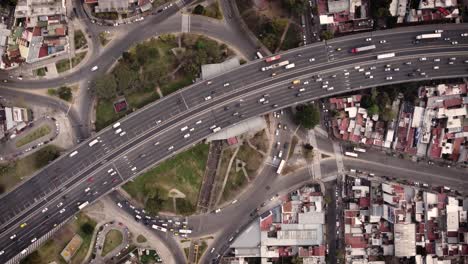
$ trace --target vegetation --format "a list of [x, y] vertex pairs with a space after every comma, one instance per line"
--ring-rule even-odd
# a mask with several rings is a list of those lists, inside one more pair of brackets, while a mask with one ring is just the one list
[[118, 13], [116, 12], [106, 12], [94, 13], [93, 11], [93, 16], [95, 16], [97, 18], [108, 20], [117, 20], [118, 18]]
[[99, 39], [100, 43], [102, 46], [106, 46], [110, 41], [109, 36], [110, 38], [109, 33], [105, 32], [101, 32], [100, 34], [99, 32]]
[[282, 6], [292, 14], [298, 15], [302, 15], [307, 9], [308, 1], [304, 0], [281, 0], [281, 2]]
[[57, 96], [61, 99], [67, 101], [71, 101], [71, 100], [73, 96], [71, 87], [65, 86], [63, 86], [57, 89], [53, 89], [51, 88], [47, 90], [47, 93], [52, 96]]
[[32, 142], [49, 134], [51, 131], [50, 127], [47, 125], [45, 124], [35, 129], [30, 132], [27, 133], [27, 135], [17, 140], [15, 145], [16, 145], [17, 148], [21, 147]]
[[75, 49], [77, 50], [85, 46], [86, 46], [87, 42], [86, 38], [82, 31], [80, 30], [75, 30], [74, 33], [74, 41]]
[[221, 11], [221, 7], [220, 9], [218, 0], [215, 0], [214, 2], [209, 5], [205, 8], [205, 7], [199, 4], [193, 9], [193, 14], [205, 16], [218, 19], [223, 19], [223, 14]]
[[120, 245], [122, 243], [123, 239], [123, 235], [119, 230], [111, 229], [106, 235], [103, 246], [102, 252], [102, 256], [105, 256]]
[[87, 53], [87, 51], [83, 51], [85, 52], [80, 52], [75, 54], [75, 57], [72, 58], [72, 67], [75, 67], [76, 66], [83, 60]]
[[70, 70], [70, 60], [68, 59], [63, 59], [56, 62], [56, 64], [57, 72], [60, 73]]
[[147, 242], [147, 241], [146, 237], [142, 235], [138, 235], [136, 239], [136, 240], [138, 243], [142, 243]]
[[[390, 17], [391, 15], [389, 11], [390, 3], [391, 5], [392, 0], [375, 0], [371, 2], [370, 9], [371, 16], [376, 19]], [[420, 2], [418, 1], [411, 1], [414, 2]]]
[[38, 76], [42, 77], [46, 75], [46, 69], [45, 67], [41, 67], [41, 68], [35, 70], [37, 76]]
[[296, 107], [297, 113], [296, 111], [295, 117], [296, 123], [302, 126], [307, 129], [311, 129], [318, 125], [320, 120], [320, 116], [319, 109], [315, 105], [309, 104], [303, 104], [305, 105], [300, 105]]
[[295, 24], [290, 23], [288, 30], [283, 41], [281, 45], [281, 50], [286, 50], [298, 47], [300, 46], [301, 40], [300, 35], [301, 37], [301, 28]]
[[[20, 262], [22, 264], [50, 263], [52, 262], [61, 263], [65, 263], [64, 259], [60, 255], [61, 252], [77, 232], [83, 240], [82, 244], [75, 255], [71, 259], [71, 264], [77, 264], [82, 263], [85, 258], [91, 243], [92, 236], [96, 223], [84, 214], [81, 213], [77, 215], [75, 220], [68, 223], [54, 234], [52, 238], [47, 241], [27, 257]], [[84, 233], [79, 228], [88, 223], [92, 228], [91, 234]]]
[[334, 37], [334, 33], [331, 31], [323, 31], [322, 34], [322, 39], [327, 40], [332, 39]]
[[[205, 169], [209, 146], [205, 144], [199, 144], [191, 149], [181, 153], [166, 161], [132, 181], [122, 187], [135, 199], [143, 204], [148, 212], [154, 215], [162, 210], [182, 214], [190, 214], [195, 212], [198, 195]], [[169, 194], [170, 189], [176, 189], [183, 193], [186, 197], [176, 199], [177, 212], [174, 212], [173, 201]]]
[[32, 174], [37, 170], [43, 167], [53, 160], [59, 157], [61, 149], [53, 145], [48, 145], [33, 153], [23, 158], [16, 161], [13, 161], [3, 165], [0, 165], [0, 193], [10, 190], [12, 188], [24, 178]]
[[368, 109], [368, 114], [370, 115], [379, 114], [380, 119], [384, 121], [390, 121], [396, 117], [396, 113], [392, 109], [392, 103], [396, 98], [398, 90], [393, 90], [385, 91], [381, 88], [380, 92], [375, 88], [371, 90], [371, 95], [364, 95], [361, 101], [363, 107]]
[[[114, 114], [112, 102], [119, 96], [125, 96], [130, 107], [128, 111], [133, 111], [159, 98], [156, 88], [160, 89], [162, 93], [166, 95], [192, 83], [195, 76], [199, 75], [201, 64], [221, 62], [229, 56], [229, 51], [225, 45], [201, 36], [191, 35], [181, 35], [181, 41], [184, 49], [176, 49], [178, 45], [174, 35], [164, 35], [138, 44], [129, 51], [124, 53], [112, 73], [100, 76], [93, 81], [93, 89], [98, 98], [96, 129], [99, 130], [116, 120], [126, 113]], [[179, 70], [174, 74], [175, 69]], [[173, 54], [177, 50], [177, 55]]]

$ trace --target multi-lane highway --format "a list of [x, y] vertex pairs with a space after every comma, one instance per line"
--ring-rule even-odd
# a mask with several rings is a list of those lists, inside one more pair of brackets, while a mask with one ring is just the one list
[[[0, 262], [6, 262], [31, 244], [34, 238], [39, 238], [52, 228], [78, 211], [78, 205], [86, 201], [91, 202], [117, 186], [184, 149], [200, 141], [212, 133], [211, 127], [215, 125], [224, 128], [236, 124], [242, 120], [310, 100], [359, 89], [393, 83], [464, 76], [468, 75], [467, 53], [468, 39], [459, 35], [468, 31], [468, 25], [446, 25], [436, 27], [445, 29], [444, 36], [458, 40], [459, 45], [453, 45], [442, 39], [414, 45], [415, 35], [434, 31], [434, 27], [428, 26], [385, 31], [372, 34], [362, 34], [308, 46], [283, 53], [281, 58], [295, 63], [295, 68], [287, 70], [283, 68], [262, 72], [260, 68], [267, 65], [264, 61], [255, 61], [206, 81], [195, 84], [162, 99], [121, 120], [118, 128], [106, 128], [91, 139], [77, 146], [18, 187], [0, 198], [0, 250], [4, 251], [0, 258]], [[371, 43], [378, 47], [375, 51], [363, 54], [352, 54], [347, 52], [352, 48]], [[376, 61], [376, 54], [395, 52], [397, 57]], [[301, 79], [301, 84], [290, 88], [292, 80]], [[99, 142], [90, 147], [89, 143], [96, 138]], [[439, 65], [439, 70], [434, 70], [433, 65]], [[258, 102], [263, 97], [268, 103]], [[360, 72], [357, 66], [366, 70]], [[372, 41], [366, 41], [370, 36]], [[391, 81], [386, 78], [392, 76]]]

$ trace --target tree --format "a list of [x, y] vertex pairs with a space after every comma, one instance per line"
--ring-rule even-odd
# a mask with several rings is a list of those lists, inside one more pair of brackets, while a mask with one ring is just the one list
[[393, 120], [396, 116], [395, 112], [390, 108], [386, 107], [388, 108], [384, 108], [380, 113], [380, 115], [383, 121], [389, 121]]
[[204, 6], [203, 6], [199, 4], [196, 6], [195, 7], [193, 11], [193, 14], [202, 15], [204, 14], [205, 10]]
[[138, 78], [138, 73], [132, 70], [128, 65], [124, 64], [120, 63], [122, 64], [118, 64], [116, 68], [114, 69], [113, 73], [115, 77], [117, 85], [117, 91], [120, 93], [125, 93], [123, 92], [128, 91], [132, 90], [134, 84], [137, 82]]
[[80, 227], [80, 229], [84, 234], [91, 235], [93, 233], [94, 229], [93, 225], [90, 225], [92, 224], [85, 222], [87, 223], [83, 223]]
[[24, 264], [39, 264], [43, 262], [41, 257], [37, 250], [30, 254], [19, 263]]
[[114, 75], [110, 74], [106, 74], [98, 77], [97, 78], [94, 82], [94, 88], [97, 95], [99, 99], [109, 99], [114, 98], [117, 94], [117, 84]]
[[320, 120], [320, 114], [318, 108], [312, 105], [301, 105], [296, 107], [297, 112], [296, 113], [295, 118], [297, 123], [303, 126], [304, 128], [311, 129], [318, 125]]
[[376, 104], [372, 104], [371, 106], [367, 108], [368, 114], [371, 116], [375, 114], [378, 114], [379, 112], [379, 108]]
[[299, 14], [301, 14], [305, 12], [307, 8], [307, 4], [305, 0], [282, 0], [282, 3], [284, 7], [288, 9], [290, 13]]
[[57, 92], [59, 98], [66, 101], [71, 101], [72, 97], [72, 92], [70, 87], [67, 86], [63, 86], [59, 88]]
[[328, 40], [333, 38], [334, 36], [333, 32], [329, 31], [325, 31], [322, 33], [322, 37], [324, 40]]

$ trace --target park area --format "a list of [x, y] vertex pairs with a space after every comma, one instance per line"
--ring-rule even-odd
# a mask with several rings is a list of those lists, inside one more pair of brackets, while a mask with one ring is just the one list
[[69, 263], [74, 264], [82, 263], [86, 256], [90, 247], [92, 236], [96, 223], [84, 214], [81, 213], [77, 215], [76, 219], [71, 220], [60, 229], [48, 240], [35, 251], [22, 260], [20, 264], [47, 263], [51, 263], [55, 261], [57, 263], [65, 263], [60, 253], [74, 236], [75, 234], [79, 234], [83, 240], [81, 245]]
[[[195, 212], [199, 191], [204, 174], [209, 149], [209, 145], [202, 143], [165, 161], [156, 167], [124, 185], [123, 188], [135, 199], [139, 202], [144, 205], [146, 211], [154, 215], [161, 211], [170, 212], [184, 215], [188, 215]], [[181, 197], [175, 199], [175, 204], [172, 196]]]
[[[219, 63], [234, 54], [224, 45], [202, 36], [189, 34], [176, 35], [163, 35], [135, 45], [128, 52], [124, 52], [118, 63], [110, 73], [98, 77], [93, 84], [98, 100], [96, 111], [96, 130], [100, 130], [125, 115], [177, 90], [191, 84], [195, 78], [199, 76], [202, 64]], [[117, 113], [113, 110], [113, 102], [123, 96], [129, 104], [128, 111]], [[179, 48], [179, 37], [181, 45]]]
[[15, 144], [18, 148], [30, 143], [38, 139], [47, 135], [51, 132], [49, 125], [45, 124], [37, 128], [36, 128], [31, 131], [26, 133], [27, 134], [21, 137], [21, 138], [17, 140]]
[[21, 159], [14, 161], [9, 162], [5, 164], [0, 165], [0, 193], [3, 193], [13, 188], [17, 184], [22, 181], [26, 177], [31, 176], [33, 173], [46, 165], [51, 161], [55, 159], [60, 156], [61, 149], [53, 145], [48, 145], [33, 153]]
[[106, 234], [102, 251], [102, 256], [105, 256], [120, 245], [122, 243], [123, 239], [123, 234], [118, 230], [112, 229]]

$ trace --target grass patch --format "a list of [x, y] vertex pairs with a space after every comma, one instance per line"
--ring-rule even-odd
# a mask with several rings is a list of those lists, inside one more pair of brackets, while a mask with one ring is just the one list
[[87, 41], [85, 37], [85, 36], [81, 30], [75, 30], [74, 33], [74, 41], [75, 49], [77, 50], [87, 45]]
[[58, 263], [65, 263], [64, 259], [60, 255], [60, 253], [67, 244], [77, 232], [83, 240], [82, 244], [71, 260], [70, 264], [77, 264], [82, 263], [87, 253], [91, 243], [92, 234], [82, 232], [80, 227], [85, 224], [89, 224], [94, 228], [97, 224], [84, 214], [80, 213], [76, 218], [68, 223], [53, 235], [53, 237], [46, 242], [30, 255], [21, 261], [21, 263], [50, 263], [54, 261]]
[[98, 131], [111, 124], [125, 115], [125, 113], [115, 113], [112, 102], [104, 100], [98, 100], [97, 106], [96, 109], [96, 124], [95, 122], [96, 130]]
[[289, 145], [288, 157], [287, 157], [288, 159], [293, 155], [294, 151], [295, 148], [298, 142], [298, 140], [297, 136], [293, 136], [290, 146]]
[[216, 1], [205, 7], [201, 5], [198, 5], [194, 8], [193, 13], [196, 14], [205, 16], [221, 20], [223, 17], [223, 15], [219, 5], [219, 1], [216, 0]]
[[288, 30], [282, 43], [281, 48], [282, 50], [286, 50], [294, 48], [299, 47], [301, 42], [301, 29], [298, 25], [291, 23], [289, 26]]
[[136, 108], [140, 108], [147, 104], [148, 104], [158, 99], [159, 99], [159, 95], [154, 91], [150, 91], [152, 92], [134, 93], [133, 93], [126, 97], [128, 103], [130, 107]]
[[44, 67], [38, 69], [36, 69], [35, 72], [36, 75], [42, 77], [46, 75], [46, 68]]
[[116, 12], [105, 12], [95, 13], [93, 10], [92, 15], [95, 16], [97, 18], [108, 20], [117, 20], [118, 18], [118, 13]]
[[70, 60], [68, 59], [63, 59], [57, 62], [56, 63], [57, 72], [60, 73], [62, 73], [66, 71], [70, 70]]
[[23, 146], [49, 134], [51, 131], [50, 127], [47, 125], [43, 125], [38, 128], [35, 129], [30, 132], [25, 136], [16, 141], [16, 147], [20, 147]]
[[23, 158], [13, 162], [8, 163], [5, 165], [0, 165], [0, 194], [11, 189], [25, 177], [32, 175], [34, 172], [48, 164], [51, 161], [59, 157], [61, 149], [56, 146], [52, 145], [48, 145], [33, 153]]
[[207, 248], [207, 243], [204, 241], [203, 241], [198, 245], [197, 260], [197, 264], [201, 258], [201, 257], [206, 250]]
[[189, 252], [190, 248], [188, 247], [184, 248], [183, 249], [187, 260], [189, 258], [189, 254], [190, 250]]
[[105, 256], [120, 245], [122, 243], [123, 239], [123, 235], [119, 230], [111, 229], [106, 235], [105, 240], [103, 245], [102, 256]]
[[162, 86], [161, 89], [163, 95], [167, 95], [176, 91], [191, 84], [192, 84], [193, 76], [189, 75], [185, 75], [187, 76], [181, 76], [177, 78], [171, 82], [167, 84]]
[[251, 144], [255, 146], [257, 149], [266, 153], [268, 149], [268, 145], [269, 143], [265, 130], [263, 130], [256, 133], [253, 138], [250, 139]]
[[237, 154], [236, 158], [246, 163], [245, 167], [247, 172], [249, 175], [249, 177], [254, 175], [254, 174], [258, 169], [262, 163], [263, 157], [262, 155], [252, 148], [246, 144], [243, 144], [240, 148]]
[[139, 243], [142, 243], [147, 242], [146, 236], [145, 238], [143, 235], [138, 235], [137, 239], [135, 240]]
[[147, 255], [145, 251], [143, 251], [141, 256], [140, 258], [140, 262], [143, 264], [157, 263], [162, 262], [159, 256], [156, 252], [155, 250], [149, 250], [148, 254]]
[[106, 32], [102, 32], [100, 33], [99, 34], [99, 39], [100, 43], [102, 46], [106, 46], [110, 41], [110, 35]]
[[75, 55], [76, 56], [72, 58], [72, 67], [75, 67], [77, 65], [83, 60], [87, 53], [87, 51], [83, 51], [85, 52], [76, 53]]
[[[161, 210], [165, 210], [180, 214], [190, 214], [195, 212], [198, 195], [206, 164], [209, 147], [207, 144], [199, 144], [191, 149], [181, 153], [166, 161], [137, 178], [133, 181], [126, 184], [123, 187], [133, 198], [145, 205], [145, 209], [153, 214], [157, 213]], [[186, 195], [186, 199], [177, 199], [177, 212], [174, 212], [172, 204], [173, 202], [172, 198], [168, 197], [169, 190], [175, 188]]]

